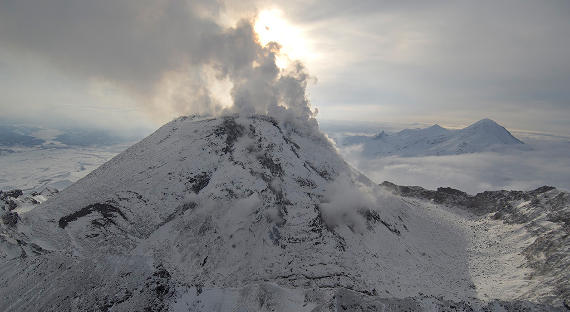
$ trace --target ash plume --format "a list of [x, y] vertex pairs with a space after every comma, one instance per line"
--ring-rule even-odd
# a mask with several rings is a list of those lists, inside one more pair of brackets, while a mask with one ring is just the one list
[[[279, 69], [275, 61], [280, 49], [277, 43], [261, 45], [253, 28], [254, 14], [242, 19], [232, 27], [225, 27], [218, 22], [225, 6], [220, 1], [192, 0], [167, 0], [163, 1], [139, 0], [127, 0], [77, 1], [55, 0], [37, 1], [25, 0], [13, 1], [0, 1], [0, 43], [4, 48], [16, 53], [22, 53], [48, 62], [68, 74], [118, 85], [131, 95], [153, 115], [166, 120], [176, 115], [196, 113], [207, 115], [217, 115], [235, 112], [269, 114], [288, 123], [294, 123], [315, 124], [314, 112], [310, 107], [305, 91], [309, 77], [302, 63], [295, 62], [286, 70]], [[222, 103], [219, 92], [211, 86], [217, 83], [226, 83], [231, 103]]]

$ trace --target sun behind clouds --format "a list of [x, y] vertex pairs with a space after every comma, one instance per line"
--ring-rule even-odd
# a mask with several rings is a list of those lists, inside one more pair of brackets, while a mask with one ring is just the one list
[[276, 60], [277, 66], [283, 69], [287, 67], [291, 61], [296, 60], [306, 61], [311, 56], [307, 45], [307, 41], [304, 37], [301, 29], [291, 24], [284, 16], [283, 12], [279, 9], [268, 9], [260, 11], [255, 20], [254, 29], [258, 36], [260, 43], [264, 46], [271, 42], [275, 42], [281, 45], [281, 51]]

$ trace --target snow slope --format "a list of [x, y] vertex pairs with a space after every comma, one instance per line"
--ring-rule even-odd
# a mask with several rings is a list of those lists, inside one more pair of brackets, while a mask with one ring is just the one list
[[1, 223], [0, 254], [0, 310], [15, 311], [43, 310], [51, 311], [327, 311], [372, 309], [424, 311], [458, 306], [478, 310], [503, 306], [548, 310], [552, 308], [526, 302], [479, 301], [470, 271], [468, 237], [458, 232], [455, 224], [432, 216], [403, 199], [384, 190], [350, 167], [340, 158], [331, 144], [317, 129], [291, 127], [266, 116], [236, 116], [220, 118], [183, 117], [172, 121], [36, 208], [19, 212], [16, 224]]
[[383, 131], [374, 136], [347, 136], [339, 143], [344, 146], [357, 145], [362, 145], [362, 155], [368, 157], [382, 157], [395, 155], [407, 157], [421, 156], [448, 155], [471, 153], [486, 151], [498, 146], [516, 146], [524, 144], [512, 135], [508, 130], [489, 119], [483, 119], [463, 129], [456, 130], [446, 129], [438, 125], [422, 129], [407, 129], [391, 134]]

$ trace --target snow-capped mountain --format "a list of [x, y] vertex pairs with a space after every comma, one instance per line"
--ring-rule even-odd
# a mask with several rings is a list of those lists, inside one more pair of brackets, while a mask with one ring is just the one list
[[344, 162], [324, 135], [312, 127], [296, 127], [264, 115], [242, 116], [235, 115], [221, 118], [185, 117], [174, 120], [34, 209], [22, 211], [0, 225], [0, 310], [13, 311], [323, 311], [387, 311], [449, 309], [471, 310], [530, 309], [540, 311], [556, 310], [561, 303], [545, 295], [537, 299], [519, 292], [529, 286], [510, 280], [498, 295], [485, 298], [477, 289], [485, 286], [485, 280], [474, 282], [473, 272], [488, 272], [472, 265], [468, 238], [446, 214], [434, 213], [423, 204], [411, 202], [378, 186]]
[[463, 129], [447, 129], [437, 125], [421, 129], [406, 129], [396, 133], [387, 133], [383, 131], [374, 136], [347, 136], [339, 143], [344, 146], [357, 145], [362, 145], [362, 155], [369, 157], [380, 157], [396, 155], [406, 157], [444, 155], [450, 155], [488, 151], [495, 147], [507, 145], [511, 146], [524, 144], [506, 129], [490, 119], [483, 119]]

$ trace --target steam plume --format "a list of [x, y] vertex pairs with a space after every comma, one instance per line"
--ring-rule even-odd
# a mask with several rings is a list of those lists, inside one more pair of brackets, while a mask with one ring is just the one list
[[[195, 113], [217, 115], [229, 112], [270, 114], [285, 122], [312, 121], [315, 113], [311, 109], [305, 92], [309, 76], [301, 63], [296, 62], [288, 70], [280, 70], [275, 62], [280, 46], [274, 42], [262, 47], [254, 31], [251, 18], [242, 19], [232, 28], [223, 27], [217, 21], [223, 9], [223, 3], [203, 0], [166, 0], [162, 1], [146, 0], [77, 0], [13, 1], [0, 1], [0, 44], [13, 51], [29, 53], [53, 64], [70, 74], [112, 83], [126, 90], [155, 115], [175, 115]], [[231, 90], [231, 107], [224, 106], [219, 95], [214, 93], [212, 85], [224, 81]]]

